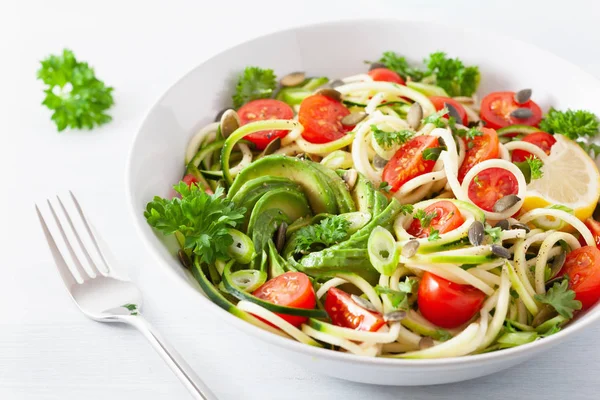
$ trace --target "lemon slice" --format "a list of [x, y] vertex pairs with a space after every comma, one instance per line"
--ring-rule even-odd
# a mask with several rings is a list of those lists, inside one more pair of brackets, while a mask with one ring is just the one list
[[583, 220], [591, 216], [600, 198], [600, 174], [595, 163], [583, 149], [575, 142], [557, 133], [555, 137], [557, 141], [552, 147], [549, 155], [541, 168], [544, 175], [540, 178], [532, 181], [527, 187], [527, 192], [522, 209], [526, 211], [558, 204], [571, 208], [578, 219]]

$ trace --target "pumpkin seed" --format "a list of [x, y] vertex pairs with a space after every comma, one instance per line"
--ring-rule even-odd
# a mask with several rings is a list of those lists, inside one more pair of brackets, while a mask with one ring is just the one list
[[523, 89], [515, 93], [514, 98], [515, 102], [519, 104], [523, 104], [530, 100], [532, 93], [532, 89]]
[[353, 112], [349, 114], [342, 118], [340, 122], [345, 126], [352, 126], [356, 125], [364, 119], [368, 115], [364, 112]]
[[376, 153], [373, 159], [373, 163], [376, 169], [384, 169], [387, 164], [388, 162], [389, 161], [384, 158], [380, 156], [377, 154]]
[[483, 224], [479, 221], [474, 221], [470, 227], [468, 231], [468, 235], [469, 241], [473, 246], [479, 246], [482, 244], [484, 236], [484, 228]]
[[353, 189], [356, 183], [358, 176], [358, 172], [354, 169], [350, 169], [346, 171], [345, 171], [342, 177], [346, 184], [349, 190]]
[[492, 253], [497, 256], [503, 258], [509, 259], [511, 256], [510, 252], [505, 248], [501, 246], [497, 245], [492, 245], [491, 248]]
[[385, 322], [397, 322], [402, 320], [406, 317], [407, 313], [405, 311], [397, 310], [399, 311], [394, 311], [387, 313], [383, 315], [383, 318]]
[[221, 134], [225, 139], [229, 137], [232, 133], [240, 127], [241, 123], [238, 115], [236, 111], [232, 109], [228, 109], [222, 114], [220, 121]]
[[510, 227], [510, 229], [522, 229], [526, 231], [526, 233], [528, 233], [530, 232], [530, 228], [525, 224], [519, 223], [518, 222], [513, 224]]
[[457, 109], [452, 104], [448, 103], [444, 103], [444, 105], [448, 110], [448, 114], [449, 116], [454, 118], [456, 122], [462, 122], [462, 119]]
[[403, 246], [401, 251], [401, 255], [407, 258], [410, 258], [414, 256], [420, 246], [420, 243], [415, 239], [411, 239]]
[[178, 252], [178, 257], [181, 264], [187, 269], [191, 269], [192, 265], [192, 262], [187, 254], [183, 249], [179, 249]]
[[566, 253], [565, 251], [561, 251], [557, 256], [555, 256], [553, 261], [551, 265], [551, 277], [554, 277], [562, 268], [565, 262], [566, 258]]
[[316, 91], [315, 94], [319, 94], [330, 98], [337, 101], [341, 101], [342, 97], [342, 94], [338, 91], [332, 88], [323, 88]]
[[286, 241], [286, 237], [288, 224], [286, 222], [282, 222], [279, 226], [277, 230], [275, 244], [277, 250], [280, 254], [283, 249]]
[[338, 79], [336, 79], [326, 84], [326, 85], [331, 88], [335, 88], [339, 86], [341, 86], [345, 84], [342, 80]]
[[418, 345], [421, 350], [429, 348], [434, 346], [434, 342], [432, 338], [428, 336], [426, 336], [421, 338]]
[[411, 105], [407, 114], [407, 121], [411, 129], [416, 130], [418, 129], [420, 125], [423, 118], [423, 109], [419, 103], [416, 102]]
[[514, 110], [510, 113], [511, 117], [519, 119], [525, 119], [529, 118], [533, 116], [533, 111], [527, 108], [518, 108]]
[[501, 213], [507, 210], [512, 207], [520, 201], [521, 201], [521, 198], [516, 195], [512, 194], [499, 198], [493, 206], [493, 211], [499, 213]]
[[216, 122], [220, 122], [221, 118], [226, 111], [230, 109], [231, 108], [227, 107], [219, 111], [216, 116], [214, 121]]
[[370, 301], [363, 298], [359, 296], [352, 294], [351, 296], [352, 300], [360, 306], [370, 311], [377, 312], [379, 311], [375, 308], [375, 307]]
[[386, 65], [382, 63], [376, 62], [372, 63], [371, 64], [369, 70], [370, 71], [374, 69], [381, 68], [386, 68]]
[[498, 227], [502, 230], [508, 230], [510, 225], [508, 221], [509, 220], [504, 219], [497, 222], [494, 227]]
[[289, 74], [280, 79], [280, 84], [285, 87], [291, 87], [296, 86], [302, 83], [306, 78], [306, 76], [304, 72], [293, 72]]
[[277, 138], [270, 142], [265, 148], [262, 153], [263, 157], [264, 156], [272, 154], [281, 148], [281, 139], [282, 138], [278, 137]]

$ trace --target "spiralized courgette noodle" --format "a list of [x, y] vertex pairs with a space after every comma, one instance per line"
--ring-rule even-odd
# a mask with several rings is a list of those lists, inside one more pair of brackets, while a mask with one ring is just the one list
[[[377, 312], [386, 315], [397, 310], [392, 297], [384, 289], [396, 291], [410, 279], [419, 280], [426, 271], [457, 284], [475, 287], [486, 295], [482, 308], [472, 320], [455, 329], [442, 329], [428, 321], [416, 310], [410, 309], [402, 319], [388, 322], [375, 332], [361, 331], [338, 326], [319, 318], [311, 318], [299, 327], [294, 326], [267, 308], [248, 300], [241, 300], [235, 305], [239, 310], [249, 313], [277, 328], [280, 335], [312, 346], [332, 348], [362, 356], [380, 356], [402, 358], [433, 358], [461, 356], [495, 350], [501, 347], [497, 341], [508, 320], [536, 332], [532, 322], [542, 308], [535, 296], [546, 294], [549, 265], [566, 250], [572, 251], [580, 247], [576, 232], [588, 245], [596, 245], [588, 228], [571, 213], [560, 209], [541, 208], [519, 215], [527, 190], [526, 176], [510, 161], [513, 150], [524, 150], [543, 161], [547, 161], [548, 155], [537, 146], [520, 140], [498, 145], [498, 158], [480, 162], [467, 172], [461, 183], [457, 177], [467, 149], [464, 141], [454, 136], [449, 128], [426, 123], [413, 130], [406, 117], [407, 107], [413, 102], [420, 104], [424, 119], [437, 111], [427, 96], [409, 87], [386, 82], [374, 82], [367, 73], [342, 78], [343, 85], [335, 87], [351, 110], [365, 112], [366, 117], [342, 138], [323, 144], [311, 143], [302, 137], [303, 127], [297, 121], [297, 114], [292, 121], [264, 121], [258, 129], [249, 124], [242, 128], [253, 132], [259, 129], [285, 129], [290, 132], [281, 139], [281, 145], [274, 154], [291, 156], [302, 155], [333, 170], [354, 170], [371, 182], [374, 188], [379, 188], [383, 181], [381, 161], [389, 161], [403, 144], [395, 143], [385, 148], [375, 139], [374, 128], [388, 132], [408, 130], [416, 137], [426, 135], [438, 137], [445, 145], [432, 170], [408, 180], [395, 192], [388, 195], [402, 204], [414, 204], [414, 211], [423, 209], [439, 200], [450, 199], [459, 209], [464, 219], [464, 223], [447, 233], [442, 233], [436, 241], [414, 237], [407, 231], [415, 214], [398, 214], [391, 225], [397, 251], [401, 252], [408, 243], [416, 240], [420, 246], [417, 254], [399, 256], [398, 265], [390, 275], [380, 274], [377, 282], [371, 282], [354, 273], [336, 272], [314, 285], [318, 304], [322, 304], [330, 288], [343, 287], [367, 299]], [[482, 172], [491, 168], [504, 170], [513, 175], [517, 183], [517, 202], [498, 212], [482, 209], [469, 198], [469, 188]], [[233, 180], [242, 170], [266, 155], [251, 149], [246, 143], [238, 143], [245, 133], [239, 130], [225, 140], [225, 147], [230, 154], [232, 164], [227, 172], [221, 169], [218, 160], [222, 148], [206, 152], [198, 162], [198, 168], [210, 172], [217, 177], [229, 176]], [[185, 154], [186, 164], [218, 139], [219, 122], [203, 126], [190, 141]], [[479, 245], [469, 245], [469, 231], [474, 223], [483, 223], [489, 229], [498, 220], [506, 220], [511, 224], [530, 225], [527, 229], [519, 227], [498, 232], [495, 242], [487, 234]], [[455, 97], [465, 108], [469, 122], [479, 122], [479, 105], [477, 97]], [[503, 247], [509, 255], [508, 259], [495, 255], [493, 246]], [[550, 227], [553, 222], [556, 229], [534, 229], [531, 223], [544, 222]], [[218, 263], [216, 273], [223, 275], [224, 263]], [[404, 102], [406, 107], [392, 107], [387, 104]], [[571, 230], [559, 230], [567, 225]]]

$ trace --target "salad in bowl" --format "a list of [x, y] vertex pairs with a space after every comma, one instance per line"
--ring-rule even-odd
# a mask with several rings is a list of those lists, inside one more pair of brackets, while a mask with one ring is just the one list
[[278, 78], [268, 66], [249, 66], [240, 72], [231, 104], [192, 137], [180, 161], [186, 170], [171, 196], [150, 198], [143, 216], [155, 230], [177, 238], [179, 259], [214, 303], [237, 317], [274, 334], [317, 347], [371, 357], [422, 359], [455, 357], [498, 351], [534, 342], [554, 334], [600, 299], [600, 224], [592, 217], [600, 196], [600, 176], [594, 160], [598, 147], [592, 143], [600, 125], [594, 113], [583, 110], [543, 110], [536, 102], [535, 89], [509, 87], [477, 97], [480, 70], [442, 52], [431, 53], [421, 66], [412, 65], [396, 52], [387, 52], [351, 76], [313, 76], [300, 70]]

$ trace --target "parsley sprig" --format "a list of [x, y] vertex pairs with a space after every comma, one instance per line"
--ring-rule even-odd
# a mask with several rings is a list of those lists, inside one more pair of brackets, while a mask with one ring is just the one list
[[276, 77], [272, 69], [263, 69], [259, 67], [251, 66], [245, 68], [244, 72], [239, 76], [236, 88], [236, 93], [232, 96], [234, 107], [239, 108], [244, 104], [253, 100], [271, 97], [277, 85]]
[[151, 226], [167, 235], [178, 232], [185, 237], [184, 248], [188, 249], [198, 256], [202, 262], [211, 263], [218, 259], [229, 259], [228, 248], [234, 241], [228, 229], [236, 227], [243, 220], [245, 208], [236, 208], [231, 201], [223, 197], [224, 192], [222, 188], [218, 188], [212, 195], [206, 193], [194, 184], [188, 187], [187, 183], [181, 182], [173, 187], [182, 196], [169, 199], [161, 198], [157, 196], [147, 204], [144, 215]]
[[414, 278], [408, 277], [403, 281], [399, 282], [398, 289], [400, 290], [395, 290], [388, 287], [378, 285], [374, 288], [377, 294], [381, 296], [387, 295], [393, 308], [398, 309], [404, 310], [408, 310], [410, 307], [408, 296], [416, 291], [419, 281]]
[[306, 226], [298, 230], [295, 239], [295, 252], [305, 254], [312, 251], [316, 251], [333, 245], [347, 239], [350, 222], [341, 215], [338, 215], [321, 220], [319, 224]]
[[52, 55], [41, 61], [41, 67], [37, 72], [37, 78], [43, 81], [46, 86], [44, 91], [45, 97], [42, 104], [54, 112], [51, 118], [55, 123], [59, 132], [68, 128], [75, 129], [92, 128], [109, 122], [113, 119], [106, 112], [114, 103], [112, 94], [113, 88], [106, 85], [95, 76], [94, 69], [85, 62], [78, 61], [71, 50], [64, 49], [61, 55]]
[[434, 211], [430, 213], [425, 212], [423, 209], [418, 209], [415, 213], [413, 217], [419, 220], [422, 228], [428, 228], [431, 224], [432, 220], [438, 216], [436, 211]]
[[530, 176], [531, 180], [539, 179], [543, 176], [543, 172], [541, 169], [542, 165], [543, 167], [543, 163], [539, 158], [532, 156], [526, 157], [526, 161], [529, 166], [530, 170]]
[[562, 134], [573, 140], [585, 137], [592, 137], [598, 134], [600, 127], [600, 123], [596, 115], [591, 112], [583, 110], [573, 110], [561, 111], [551, 108], [540, 123], [540, 129], [549, 133], [557, 133]]
[[575, 299], [575, 292], [567, 287], [569, 283], [568, 276], [560, 282], [555, 282], [553, 286], [543, 295], [535, 295], [534, 298], [541, 303], [550, 305], [562, 316], [569, 319], [573, 317], [573, 311], [582, 309], [582, 303]]
[[391, 131], [385, 131], [380, 129], [375, 125], [371, 125], [371, 130], [376, 141], [383, 149], [388, 149], [395, 145], [400, 145], [405, 143], [413, 137], [415, 133], [409, 130]]

